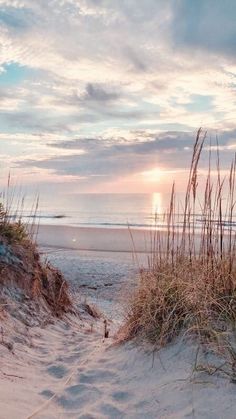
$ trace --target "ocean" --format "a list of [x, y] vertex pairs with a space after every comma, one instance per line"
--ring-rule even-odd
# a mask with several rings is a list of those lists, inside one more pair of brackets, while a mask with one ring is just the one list
[[[164, 214], [168, 209], [170, 194], [157, 193], [147, 194], [142, 193], [124, 194], [96, 194], [74, 194], [64, 196], [63, 199], [52, 199], [39, 205], [37, 212], [37, 218], [40, 224], [57, 225], [64, 225], [81, 227], [126, 228], [128, 226], [138, 228], [151, 228], [158, 227], [164, 229], [166, 228], [166, 221]], [[180, 203], [177, 210], [176, 225], [182, 226], [183, 216], [182, 211], [184, 202], [183, 197], [179, 196], [178, 201]], [[32, 210], [26, 209], [22, 211], [22, 217], [23, 221], [29, 221], [32, 217]], [[196, 228], [200, 227], [202, 223], [200, 211], [195, 213], [195, 218]], [[236, 217], [233, 217], [233, 224], [236, 224]]]
[[[155, 214], [159, 214], [160, 222], [163, 211], [163, 197], [160, 193], [150, 194], [99, 194], [77, 194], [69, 195], [59, 201], [55, 207], [49, 202], [39, 206], [37, 214], [41, 224], [62, 225], [93, 227], [98, 227], [127, 228], [128, 225], [140, 228], [153, 227], [155, 222]], [[22, 219], [30, 217], [30, 211], [24, 210]]]
[[[62, 199], [56, 201], [56, 206], [52, 196], [52, 200], [42, 204], [39, 203], [37, 214], [40, 224], [60, 225], [116, 228], [127, 227], [128, 225], [139, 228], [148, 228], [153, 227], [156, 222], [163, 223], [163, 213], [167, 207], [168, 197], [160, 193], [146, 194], [142, 193], [124, 194], [94, 194], [78, 194], [68, 195]], [[32, 217], [32, 210], [26, 209], [22, 213], [22, 217], [23, 221]]]

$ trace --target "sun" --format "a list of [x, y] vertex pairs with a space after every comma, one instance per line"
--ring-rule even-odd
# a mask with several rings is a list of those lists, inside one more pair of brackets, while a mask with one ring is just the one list
[[162, 178], [163, 177], [163, 173], [160, 169], [156, 168], [150, 170], [142, 172], [143, 177], [149, 182], [159, 182]]

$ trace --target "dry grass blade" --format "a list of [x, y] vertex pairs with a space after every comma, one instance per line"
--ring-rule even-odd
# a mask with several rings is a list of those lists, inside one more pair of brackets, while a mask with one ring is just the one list
[[[159, 231], [155, 232], [155, 245], [148, 270], [141, 273], [139, 283], [128, 304], [127, 320], [122, 330], [123, 338], [143, 337], [152, 341], [157, 347], [169, 342], [181, 333], [197, 336], [201, 342], [214, 342], [227, 352], [227, 345], [223, 344], [227, 331], [235, 329], [236, 317], [236, 235], [234, 228], [235, 186], [236, 160], [234, 160], [229, 171], [228, 181], [221, 176], [219, 148], [217, 146], [216, 160], [213, 160], [213, 154], [210, 147], [208, 163], [208, 173], [205, 180], [205, 191], [199, 188], [198, 169], [207, 134], [200, 129], [196, 137], [186, 190], [184, 205], [182, 229], [177, 229], [178, 220], [175, 209], [176, 196], [174, 185], [171, 192], [169, 209], [166, 215], [167, 225], [167, 233], [163, 235]], [[200, 222], [196, 222], [196, 205], [200, 206]]]

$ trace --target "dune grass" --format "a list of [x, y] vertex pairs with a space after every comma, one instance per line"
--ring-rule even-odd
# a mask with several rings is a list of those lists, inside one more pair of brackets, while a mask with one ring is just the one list
[[22, 217], [24, 209], [24, 203], [25, 199], [22, 194], [21, 189], [16, 187], [17, 186], [12, 185], [10, 172], [9, 174], [6, 187], [0, 194], [0, 236], [5, 239], [12, 243], [21, 243], [27, 240], [33, 241], [33, 237], [32, 233], [35, 229], [34, 223], [36, 219], [37, 212], [38, 206], [38, 196], [35, 201], [32, 207], [31, 212], [33, 222], [27, 224], [22, 221]]
[[28, 234], [27, 233], [25, 225], [22, 222], [20, 218], [18, 219], [14, 222], [11, 221], [9, 216], [2, 203], [0, 203], [0, 235], [7, 239], [10, 242], [21, 242], [27, 239]]
[[[235, 204], [235, 181], [236, 163], [234, 159], [228, 173], [228, 177], [222, 177], [219, 153], [217, 146], [214, 170], [211, 149], [209, 153], [208, 173], [205, 180], [204, 189], [199, 187], [199, 163], [206, 138], [206, 134], [200, 129], [196, 137], [183, 206], [183, 224], [178, 228], [179, 215], [176, 209], [176, 196], [174, 184], [171, 192], [169, 208], [165, 216], [167, 221], [167, 231], [165, 235], [156, 229], [152, 236], [152, 243], [153, 251], [149, 262], [149, 269], [141, 271], [139, 283], [128, 303], [127, 317], [126, 322], [121, 332], [124, 339], [139, 337], [149, 340], [158, 347], [165, 345], [181, 334], [197, 336], [201, 342], [214, 342], [222, 348], [222, 342], [229, 347], [229, 334], [235, 329], [236, 323], [236, 233], [234, 229], [233, 217]], [[201, 226], [197, 225], [195, 212], [198, 206], [198, 215], [201, 219]]]
[[68, 284], [60, 271], [46, 262], [41, 260], [35, 239], [35, 234], [37, 234], [36, 222], [37, 218], [38, 198], [35, 201], [31, 210], [31, 215], [28, 223], [23, 222], [22, 218], [24, 211], [24, 199], [20, 191], [10, 185], [11, 180], [9, 175], [6, 189], [0, 196], [0, 296], [5, 287], [15, 284], [34, 302], [38, 301], [42, 306], [45, 301], [52, 314], [59, 316], [68, 311], [73, 311], [73, 306]]

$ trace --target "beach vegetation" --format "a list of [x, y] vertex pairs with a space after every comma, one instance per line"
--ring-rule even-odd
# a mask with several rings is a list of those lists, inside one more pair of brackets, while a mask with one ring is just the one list
[[10, 218], [2, 203], [0, 201], [0, 235], [4, 237], [11, 242], [20, 242], [24, 241], [27, 237], [27, 232], [25, 226], [19, 218], [16, 222], [11, 222]]
[[155, 347], [160, 347], [171, 342], [180, 335], [187, 337], [196, 337], [200, 342], [212, 344], [225, 352], [226, 347], [230, 353], [234, 353], [232, 340], [236, 326], [236, 233], [234, 220], [235, 200], [235, 178], [236, 160], [234, 159], [226, 177], [221, 174], [219, 148], [215, 146], [214, 163], [213, 167], [213, 154], [210, 147], [207, 166], [207, 174], [204, 181], [204, 189], [199, 179], [199, 163], [204, 150], [207, 134], [200, 129], [197, 134], [191, 162], [183, 207], [182, 224], [179, 223], [179, 213], [177, 209], [175, 184], [172, 188], [168, 210], [165, 215], [167, 226], [166, 233], [157, 228], [151, 233], [152, 241], [152, 252], [149, 258], [148, 269], [140, 269], [139, 281], [136, 288], [129, 298], [127, 306], [126, 321], [120, 332], [121, 339], [143, 338], [153, 343]]
[[[47, 310], [52, 314], [59, 316], [68, 311], [73, 311], [72, 305], [72, 301], [69, 290], [68, 284], [61, 272], [46, 261], [42, 260], [35, 239], [35, 232], [37, 233], [37, 226], [35, 222], [38, 204], [38, 198], [32, 212], [33, 223], [25, 223], [22, 216], [24, 200], [10, 192], [10, 177], [8, 180], [7, 193], [2, 193], [2, 202], [0, 202], [0, 302], [5, 300], [6, 293], [9, 294], [8, 288], [17, 287], [19, 295], [14, 294], [18, 302], [21, 294], [24, 301], [26, 296], [29, 304], [34, 303], [35, 315], [38, 309], [44, 307], [45, 315]], [[12, 301], [8, 304], [4, 303], [4, 307], [12, 307]]]

